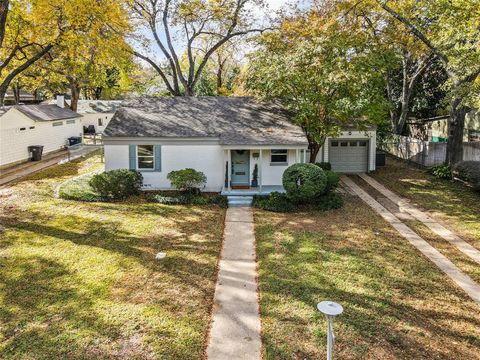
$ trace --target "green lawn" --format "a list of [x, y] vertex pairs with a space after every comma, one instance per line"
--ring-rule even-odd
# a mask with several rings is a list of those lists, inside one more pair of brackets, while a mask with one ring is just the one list
[[265, 359], [320, 359], [325, 357], [326, 335], [326, 322], [316, 309], [316, 304], [325, 299], [337, 301], [344, 306], [345, 311], [335, 323], [337, 359], [478, 359], [480, 344], [480, 308], [459, 288], [384, 221], [356, 197], [348, 197], [344, 208], [332, 211], [291, 214], [281, 214], [255, 210], [255, 216], [262, 329]]
[[412, 201], [412, 203], [429, 212], [435, 217], [445, 222], [447, 226], [456, 232], [473, 245], [480, 249], [480, 193], [475, 192], [461, 183], [436, 178], [430, 175], [425, 171], [416, 168], [393, 158], [387, 156], [387, 166], [380, 168], [370, 175], [398, 194]]
[[[59, 166], [43, 171], [13, 186], [0, 190], [0, 332], [0, 359], [114, 359], [195, 359], [203, 356], [210, 317], [223, 230], [224, 211], [221, 207], [169, 206], [144, 202], [141, 198], [122, 203], [84, 203], [52, 198], [54, 189], [67, 178], [102, 168], [97, 155], [86, 160]], [[166, 251], [167, 259], [160, 261], [154, 260], [158, 251]]]

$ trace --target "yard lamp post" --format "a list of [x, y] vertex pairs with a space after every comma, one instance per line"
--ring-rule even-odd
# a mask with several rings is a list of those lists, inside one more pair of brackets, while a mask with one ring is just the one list
[[333, 321], [335, 316], [339, 315], [343, 312], [343, 308], [340, 304], [330, 301], [323, 301], [317, 304], [317, 309], [323, 314], [324, 314], [327, 320], [327, 360], [332, 360], [333, 352], [333, 344], [335, 339], [333, 329]]

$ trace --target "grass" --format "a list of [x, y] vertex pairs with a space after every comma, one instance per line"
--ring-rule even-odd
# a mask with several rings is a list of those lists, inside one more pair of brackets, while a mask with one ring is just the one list
[[325, 212], [313, 212], [293, 214], [281, 214], [256, 210], [255, 215], [261, 315], [264, 359], [319, 359], [325, 357], [326, 337], [326, 322], [316, 309], [316, 304], [323, 300], [333, 300], [343, 304], [345, 311], [335, 322], [335, 358], [343, 359], [477, 359], [480, 345], [480, 322], [478, 306], [460, 289], [367, 206], [357, 198], [348, 196], [342, 209]]
[[58, 189], [58, 194], [60, 198], [68, 200], [87, 201], [101, 201], [102, 197], [95, 191], [92, 188], [89, 183], [95, 173], [88, 173], [83, 175], [70, 179], [61, 184]]
[[479, 219], [480, 209], [480, 193], [472, 190], [461, 183], [437, 178], [424, 171], [411, 166], [403, 162], [387, 156], [387, 166], [380, 168], [370, 175], [398, 194], [410, 200], [414, 204], [422, 209], [427, 211], [434, 217], [444, 222], [450, 228], [461, 236], [464, 240], [468, 241], [474, 246], [480, 249], [480, 223]]
[[[0, 315], [0, 358], [5, 359], [110, 359], [114, 358], [137, 359], [190, 359], [203, 357], [213, 299], [217, 267], [223, 230], [224, 210], [216, 206], [167, 206], [146, 202], [140, 198], [120, 203], [98, 203], [78, 202], [53, 198], [54, 189], [68, 178], [100, 169], [102, 165], [97, 155], [84, 160], [57, 166], [38, 173], [12, 186], [0, 190]], [[166, 259], [157, 262], [155, 256], [160, 250], [167, 253]]]
[[395, 214], [398, 216], [399, 213], [403, 215], [402, 221], [424, 239], [438, 250], [450, 260], [462, 271], [478, 283], [480, 283], [480, 266], [472, 259], [463, 253], [455, 246], [436, 234], [420, 221], [416, 220], [414, 217], [404, 213], [391, 201], [386, 198], [376, 189], [371, 186], [358, 176], [349, 176], [352, 180], [376, 200], [388, 208]]

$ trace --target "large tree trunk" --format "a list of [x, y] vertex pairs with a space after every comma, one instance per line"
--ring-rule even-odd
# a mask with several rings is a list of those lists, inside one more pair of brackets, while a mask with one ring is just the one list
[[72, 111], [77, 111], [78, 103], [81, 89], [79, 84], [74, 80], [70, 80], [71, 98], [71, 103], [70, 107]]
[[463, 142], [465, 121], [465, 117], [469, 110], [467, 107], [461, 105], [462, 98], [457, 97], [453, 99], [450, 112], [450, 117], [448, 121], [448, 136], [446, 156], [446, 161], [449, 165], [453, 165], [463, 160]]

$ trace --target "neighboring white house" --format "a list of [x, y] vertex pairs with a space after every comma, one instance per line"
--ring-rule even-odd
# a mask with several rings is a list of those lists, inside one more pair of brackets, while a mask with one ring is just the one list
[[44, 146], [43, 152], [44, 154], [60, 150], [65, 146], [69, 137], [82, 135], [81, 115], [60, 106], [54, 105], [38, 104], [40, 105], [17, 105], [7, 108], [0, 118], [0, 168], [28, 160], [29, 156], [28, 150], [28, 146], [35, 145], [40, 145]]
[[82, 125], [85, 127], [93, 126], [96, 133], [103, 133], [106, 127], [112, 118], [115, 112], [121, 105], [122, 101], [118, 100], [79, 100], [78, 103], [76, 112], [82, 115]]
[[[103, 133], [103, 132], [113, 116], [116, 110], [120, 108], [123, 101], [121, 100], [78, 100], [77, 108], [76, 112], [82, 115], [82, 126], [86, 128], [93, 126], [96, 133]], [[57, 103], [57, 100], [49, 100], [43, 103], [52, 104]], [[70, 106], [70, 100], [66, 100], [66, 104]]]
[[[104, 132], [105, 167], [107, 171], [115, 169], [135, 169], [143, 173], [145, 189], [167, 189], [171, 187], [166, 175], [171, 171], [190, 168], [203, 172], [207, 178], [206, 191], [223, 191], [227, 193], [233, 189], [249, 189], [252, 183], [252, 176], [256, 164], [258, 169], [258, 191], [281, 187], [283, 171], [292, 164], [306, 161], [308, 145], [306, 137], [301, 128], [291, 123], [288, 114], [281, 108], [272, 104], [258, 103], [254, 99], [245, 97], [164, 97], [140, 99], [126, 103], [117, 111]], [[355, 160], [348, 159], [352, 172], [373, 170], [375, 166], [375, 130], [370, 130], [367, 135], [357, 131], [346, 132], [345, 137], [349, 144], [354, 141], [362, 142], [355, 150], [366, 147], [365, 159], [359, 159], [363, 167], [358, 167]], [[333, 138], [329, 152], [325, 146], [324, 160], [334, 159], [337, 151], [343, 156], [358, 156], [359, 151], [345, 153], [342, 144], [336, 147]]]

